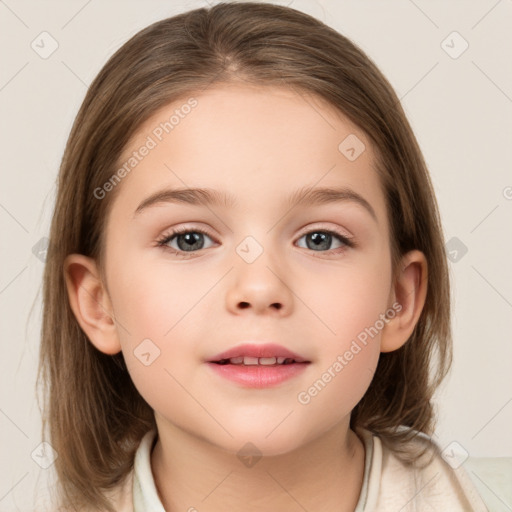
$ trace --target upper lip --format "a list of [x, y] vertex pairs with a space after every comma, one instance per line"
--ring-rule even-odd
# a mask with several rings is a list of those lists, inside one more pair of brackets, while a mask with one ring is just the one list
[[253, 357], [262, 358], [279, 357], [292, 358], [298, 363], [305, 362], [309, 362], [304, 358], [288, 349], [280, 345], [272, 343], [259, 344], [251, 343], [244, 343], [231, 348], [210, 358], [207, 362], [217, 362], [224, 359], [229, 359], [239, 357]]

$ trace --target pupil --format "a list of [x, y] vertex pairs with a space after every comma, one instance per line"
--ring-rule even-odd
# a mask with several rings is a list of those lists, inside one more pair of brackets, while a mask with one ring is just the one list
[[[332, 235], [325, 233], [314, 233], [308, 237], [307, 236], [308, 244], [307, 242], [308, 248], [312, 249], [322, 247], [320, 248], [326, 249], [330, 246]], [[309, 243], [310, 238], [312, 240], [312, 244]]]
[[[181, 250], [194, 250], [201, 249], [204, 243], [197, 243], [202, 234], [194, 232], [190, 233], [183, 234], [178, 236], [177, 241], [178, 245]], [[186, 244], [184, 246], [179, 242], [184, 239], [186, 240]]]

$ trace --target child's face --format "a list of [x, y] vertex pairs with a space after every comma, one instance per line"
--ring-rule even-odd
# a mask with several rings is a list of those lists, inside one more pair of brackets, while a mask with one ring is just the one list
[[[323, 102], [282, 89], [229, 85], [208, 88], [190, 108], [184, 107], [188, 98], [162, 109], [141, 128], [120, 159], [123, 164], [137, 151], [137, 164], [123, 179], [106, 228], [106, 271], [108, 291], [118, 325], [117, 336], [135, 386], [156, 413], [159, 429], [173, 425], [209, 442], [235, 452], [249, 440], [267, 454], [288, 452], [336, 426], [347, 426], [350, 412], [363, 396], [372, 379], [381, 347], [382, 319], [393, 303], [389, 233], [384, 196], [378, 181], [370, 141], [354, 125], [342, 120]], [[311, 362], [299, 374], [276, 385], [262, 388], [246, 387], [218, 375], [207, 362], [217, 354], [243, 342], [280, 344]], [[190, 187], [206, 188], [233, 196], [238, 204], [202, 206], [161, 201], [136, 212], [139, 205], [157, 191]], [[364, 206], [351, 200], [294, 206], [293, 194], [304, 187], [348, 187], [365, 198], [375, 212], [375, 220]], [[207, 231], [206, 235], [179, 236], [163, 247], [156, 243], [177, 227]], [[347, 247], [335, 237], [320, 241], [326, 229], [353, 239], [357, 247]], [[174, 114], [171, 130], [167, 134], [161, 125]], [[377, 325], [378, 334], [372, 336], [360, 334]], [[354, 145], [354, 135], [367, 149]], [[187, 258], [172, 254], [180, 248]]]

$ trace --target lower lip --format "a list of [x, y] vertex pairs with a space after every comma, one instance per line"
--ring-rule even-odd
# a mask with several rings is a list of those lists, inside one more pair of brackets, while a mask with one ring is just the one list
[[247, 387], [254, 388], [265, 388], [275, 386], [289, 379], [298, 375], [304, 371], [309, 363], [295, 363], [284, 365], [274, 366], [252, 365], [243, 365], [227, 364], [223, 365], [209, 362], [208, 365], [219, 375], [227, 379]]

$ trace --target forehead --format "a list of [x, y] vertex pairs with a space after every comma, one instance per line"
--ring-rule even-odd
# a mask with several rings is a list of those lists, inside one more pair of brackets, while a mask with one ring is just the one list
[[268, 204], [273, 198], [277, 201], [304, 186], [314, 187], [347, 186], [366, 197], [381, 220], [385, 213], [384, 197], [375, 167], [374, 151], [367, 136], [337, 109], [319, 97], [291, 88], [242, 84], [217, 84], [198, 93], [185, 96], [163, 107], [141, 125], [125, 148], [118, 162], [119, 167], [125, 164], [145, 147], [150, 147], [142, 158], [138, 154], [136, 164], [121, 184], [124, 190], [120, 197], [122, 202], [135, 210], [142, 198], [164, 187], [203, 187], [227, 192], [236, 199], [237, 206], [257, 206], [263, 193]]
[[[139, 127], [126, 146], [120, 159], [125, 161], [135, 147], [139, 147], [149, 135], [160, 145], [165, 145], [186, 132], [187, 138], [191, 135], [202, 136], [205, 143], [207, 134], [209, 139], [221, 139], [227, 130], [232, 137], [235, 131], [238, 145], [244, 137], [253, 147], [257, 145], [261, 146], [273, 140], [275, 135], [280, 134], [280, 143], [284, 137], [290, 142], [290, 146], [307, 138], [318, 144], [320, 139], [324, 139], [326, 144], [337, 146], [339, 137], [353, 134], [366, 143], [367, 136], [339, 110], [319, 96], [295, 88], [239, 83], [228, 83], [209, 86], [204, 90], [185, 95], [162, 107]], [[374, 155], [369, 144], [365, 144], [368, 160]], [[229, 140], [225, 140], [225, 146], [233, 148]], [[310, 150], [317, 154], [314, 147], [309, 145]], [[193, 133], [185, 128], [193, 126]]]

